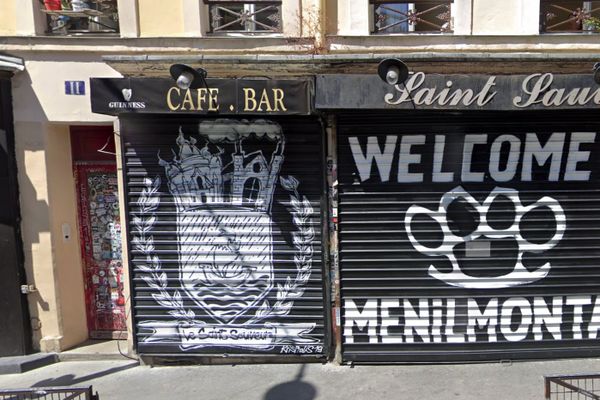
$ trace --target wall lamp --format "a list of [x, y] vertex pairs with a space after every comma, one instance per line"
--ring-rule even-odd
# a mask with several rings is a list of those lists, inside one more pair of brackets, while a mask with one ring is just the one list
[[390, 85], [395, 85], [404, 83], [407, 79], [409, 74], [408, 68], [405, 63], [398, 59], [391, 58], [389, 59], [385, 59], [380, 62], [378, 66], [378, 74], [381, 79], [385, 82]]
[[593, 75], [594, 81], [598, 84], [600, 84], [600, 62], [596, 62], [593, 68]]
[[195, 69], [189, 66], [182, 64], [175, 64], [170, 67], [170, 76], [176, 81], [177, 87], [183, 90], [194, 89], [204, 86], [208, 90], [206, 79], [207, 75], [207, 71], [202, 68]]

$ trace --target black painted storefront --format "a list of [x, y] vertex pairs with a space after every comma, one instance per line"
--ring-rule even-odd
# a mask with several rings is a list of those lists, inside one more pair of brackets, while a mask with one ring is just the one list
[[309, 80], [252, 80], [208, 79], [207, 86], [187, 91], [177, 88], [170, 79], [93, 79], [92, 84], [92, 110], [119, 116], [128, 238], [127, 242], [136, 352], [145, 357], [189, 358], [207, 356], [251, 358], [255, 360], [325, 358], [329, 350], [330, 331], [326, 299], [322, 225], [326, 210], [323, 165], [324, 132], [319, 119], [313, 115], [311, 101], [313, 82]]
[[[527, 359], [598, 355], [600, 324], [600, 208], [598, 156], [600, 149], [600, 91], [589, 75], [427, 75], [415, 73], [404, 86], [390, 87], [373, 75], [320, 75], [312, 80], [284, 81], [208, 80], [207, 87], [188, 92], [175, 89], [172, 81], [155, 79], [104, 79], [92, 81], [93, 111], [119, 115], [127, 201], [129, 248], [136, 344], [141, 354], [174, 356], [225, 355], [253, 356], [282, 354], [332, 356], [329, 287], [336, 285], [328, 271], [339, 267], [341, 354], [344, 362], [462, 362], [510, 359]], [[326, 265], [328, 207], [337, 218], [338, 246], [333, 252], [333, 265]], [[335, 147], [329, 165], [324, 162], [325, 146], [322, 122], [327, 118]], [[251, 296], [245, 281], [229, 294], [244, 269], [260, 289]], [[326, 165], [330, 166], [336, 193], [323, 194]], [[239, 256], [246, 252], [268, 256], [261, 261]], [[292, 103], [283, 103], [280, 88], [287, 88]]]
[[379, 81], [377, 76], [355, 75], [317, 76], [316, 107], [336, 115], [336, 124], [342, 348], [342, 359], [347, 362], [385, 363], [390, 362], [425, 363], [594, 356], [600, 354], [598, 336], [600, 325], [600, 189], [600, 125], [598, 88], [589, 75], [470, 76], [414, 74], [404, 86], [391, 87]]

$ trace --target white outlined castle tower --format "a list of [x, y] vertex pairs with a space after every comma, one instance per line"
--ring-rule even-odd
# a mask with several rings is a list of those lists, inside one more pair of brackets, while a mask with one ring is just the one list
[[[271, 207], [276, 184], [282, 164], [285, 141], [280, 125], [271, 121], [261, 120], [250, 121], [240, 120], [219, 119], [211, 121], [203, 121], [199, 127], [200, 134], [220, 149], [218, 153], [211, 153], [207, 145], [201, 148], [196, 147], [197, 140], [192, 137], [186, 139], [180, 128], [179, 136], [176, 141], [179, 147], [179, 153], [170, 162], [160, 159], [160, 165], [165, 167], [169, 188], [179, 209], [183, 211], [192, 210], [206, 205], [221, 206], [235, 206], [261, 212], [269, 212]], [[269, 161], [261, 149], [247, 153], [244, 148], [244, 141], [250, 137], [275, 147]], [[231, 157], [231, 164], [223, 165], [224, 151], [218, 146], [225, 143], [234, 144], [235, 150]], [[231, 165], [233, 170], [225, 175], [224, 170]]]

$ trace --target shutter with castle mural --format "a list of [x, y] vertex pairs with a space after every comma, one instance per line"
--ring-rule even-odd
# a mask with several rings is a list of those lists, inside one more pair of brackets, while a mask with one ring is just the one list
[[322, 356], [326, 351], [321, 239], [322, 155], [322, 134], [320, 125], [314, 120], [293, 119], [271, 120], [140, 118], [122, 118], [123, 145], [128, 203], [129, 255], [134, 296], [133, 309], [138, 353], [143, 354], [265, 355]]

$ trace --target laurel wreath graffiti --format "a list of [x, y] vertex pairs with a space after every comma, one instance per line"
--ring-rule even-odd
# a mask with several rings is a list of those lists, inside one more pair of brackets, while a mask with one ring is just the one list
[[[299, 182], [296, 178], [290, 176], [280, 178], [281, 187], [290, 192], [290, 200], [292, 219], [297, 229], [292, 235], [295, 250], [294, 261], [296, 268], [296, 276], [293, 280], [288, 276], [284, 284], [279, 283], [277, 287], [276, 302], [271, 305], [269, 300], [265, 300], [247, 324], [253, 323], [274, 316], [284, 316], [290, 312], [295, 300], [303, 295], [312, 270], [313, 241], [315, 237], [314, 229], [310, 224], [310, 220], [313, 210], [309, 200], [298, 193]], [[152, 293], [153, 299], [162, 306], [170, 309], [169, 314], [180, 320], [193, 321], [196, 316], [193, 310], [185, 308], [182, 296], [178, 290], [170, 294], [168, 290], [168, 280], [166, 272], [162, 271], [160, 259], [155, 253], [154, 238], [150, 233], [156, 221], [154, 213], [160, 204], [160, 196], [158, 192], [161, 183], [160, 176], [154, 179], [145, 178], [144, 187], [137, 201], [138, 211], [132, 220], [137, 234], [132, 241], [134, 248], [146, 257], [145, 262], [136, 266], [145, 274], [142, 278], [150, 288], [155, 289], [159, 293]]]
[[308, 199], [304, 195], [301, 200], [297, 190], [299, 183], [297, 179], [292, 176], [286, 178], [280, 177], [281, 186], [286, 190], [291, 192], [290, 197], [290, 203], [292, 207], [292, 213], [293, 221], [297, 229], [292, 235], [296, 252], [294, 256], [294, 261], [297, 271], [294, 281], [288, 276], [284, 285], [279, 283], [276, 297], [277, 301], [271, 306], [268, 299], [264, 301], [257, 311], [254, 317], [247, 323], [252, 323], [273, 316], [281, 316], [286, 315], [290, 312], [293, 305], [293, 300], [302, 296], [311, 274], [313, 249], [312, 245], [315, 235], [314, 229], [310, 224], [310, 218], [313, 212], [313, 209]]
[[149, 233], [156, 221], [156, 217], [153, 213], [158, 207], [160, 200], [158, 192], [161, 182], [160, 177], [156, 177], [155, 179], [145, 178], [144, 183], [145, 186], [137, 202], [138, 209], [137, 214], [133, 219], [133, 223], [135, 227], [137, 236], [131, 241], [135, 249], [146, 256], [145, 263], [136, 265], [140, 270], [147, 274], [142, 276], [142, 278], [150, 288], [157, 290], [159, 293], [152, 293], [152, 298], [162, 306], [171, 309], [168, 313], [173, 316], [179, 319], [190, 320], [194, 319], [195, 313], [191, 310], [185, 308], [183, 302], [180, 292], [176, 290], [172, 295], [167, 291], [168, 283], [167, 274], [162, 270], [160, 259], [155, 254], [154, 237]]

